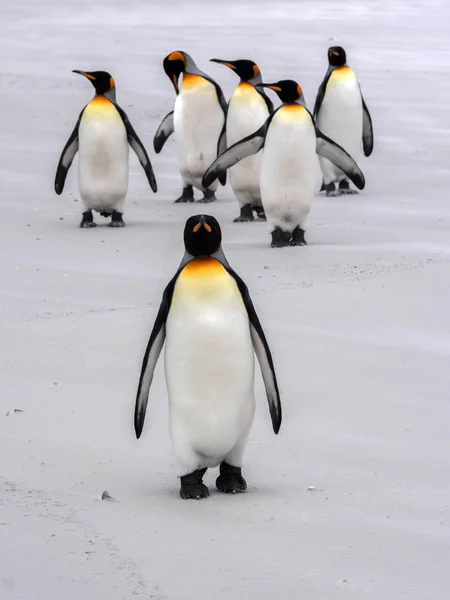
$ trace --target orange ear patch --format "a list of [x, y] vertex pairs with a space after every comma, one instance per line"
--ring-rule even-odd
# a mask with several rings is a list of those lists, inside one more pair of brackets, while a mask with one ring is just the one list
[[111, 77], [110, 80], [110, 90], [112, 90], [115, 86], [115, 82], [113, 77]]
[[201, 220], [200, 222], [199, 222], [194, 226], [193, 231], [195, 233], [197, 233], [200, 228], [201, 228], [202, 224]]
[[297, 85], [297, 91], [300, 97], [301, 95], [302, 97], [303, 91], [300, 85]]
[[253, 67], [254, 78], [255, 77], [257, 76], [260, 75], [260, 71], [259, 67], [255, 64]]
[[183, 64], [186, 64], [186, 60], [184, 56], [181, 52], [177, 51], [176, 51], [174, 52], [173, 52], [169, 55], [168, 60], [172, 61], [179, 60], [183, 62]]

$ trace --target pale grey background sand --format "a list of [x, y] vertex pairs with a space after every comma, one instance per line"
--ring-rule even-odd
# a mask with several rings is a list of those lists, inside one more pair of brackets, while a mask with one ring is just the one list
[[[449, 478], [449, 289], [450, 71], [449, 8], [447, 2], [227, 2], [222, 4], [167, 2], [36, 2], [20, 0], [0, 7], [0, 165], [1, 231], [0, 562], [0, 598], [25, 600], [157, 598], [175, 600], [270, 600], [275, 599], [446, 600], [450, 583]], [[132, 426], [134, 397], [142, 355], [163, 287], [176, 268], [182, 252], [181, 232], [186, 217], [204, 207], [172, 205], [180, 189], [172, 139], [159, 157], [152, 152], [152, 137], [160, 120], [173, 104], [174, 93], [161, 68], [161, 58], [174, 49], [184, 49], [230, 93], [237, 80], [230, 70], [206, 61], [210, 58], [252, 58], [258, 62], [266, 80], [291, 77], [302, 83], [310, 108], [326, 68], [326, 47], [341, 42], [358, 75], [374, 120], [376, 145], [373, 158], [361, 161], [368, 187], [359, 197], [332, 199], [317, 196], [309, 221], [309, 247], [272, 251], [265, 224], [232, 224], [238, 209], [229, 187], [219, 189], [220, 202], [208, 208], [223, 224], [225, 253], [249, 285], [275, 355], [285, 418], [279, 437], [273, 436], [259, 374], [257, 416], [244, 467], [250, 491], [235, 498], [213, 493], [207, 502], [181, 502], [171, 454], [162, 364], [157, 369], [143, 438], [136, 442]], [[133, 155], [124, 230], [81, 230], [75, 163], [61, 198], [53, 193], [53, 178], [59, 154], [93, 89], [71, 69], [110, 70], [117, 82], [119, 100], [150, 152], [161, 191], [153, 196]], [[118, 502], [101, 502], [102, 490], [108, 489]], [[14, 407], [25, 411], [4, 416]], [[215, 472], [206, 478], [213, 488]]]

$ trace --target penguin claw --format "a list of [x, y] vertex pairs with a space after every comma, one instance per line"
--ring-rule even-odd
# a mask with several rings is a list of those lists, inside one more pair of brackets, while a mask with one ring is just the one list
[[240, 216], [233, 219], [233, 222], [237, 223], [242, 222], [251, 222], [255, 220], [253, 216], [251, 217], [246, 217]]
[[80, 224], [80, 228], [92, 228], [97, 227], [97, 225], [96, 223], [92, 221], [93, 222], [81, 222]]
[[123, 227], [125, 226], [125, 222], [123, 220], [121, 221], [111, 221], [108, 225], [108, 227], [117, 228]]
[[205, 484], [201, 483], [202, 484], [192, 484], [182, 485], [180, 489], [180, 495], [182, 499], [194, 499], [198, 500], [209, 497], [209, 490]]

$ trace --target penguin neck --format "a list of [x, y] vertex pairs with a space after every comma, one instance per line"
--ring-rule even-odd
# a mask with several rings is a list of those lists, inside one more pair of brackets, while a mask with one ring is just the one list
[[100, 95], [102, 95], [106, 97], [106, 98], [115, 103], [116, 101], [116, 89], [114, 86], [112, 89], [105, 93]]

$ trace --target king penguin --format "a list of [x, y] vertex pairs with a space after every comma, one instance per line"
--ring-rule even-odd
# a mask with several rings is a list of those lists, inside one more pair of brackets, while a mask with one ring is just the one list
[[[240, 80], [229, 100], [226, 122], [226, 135], [227, 145], [230, 146], [239, 141], [261, 127], [273, 111], [273, 104], [262, 88], [253, 87], [262, 82], [261, 70], [253, 61], [244, 59], [232, 61], [217, 59], [211, 59], [211, 61], [227, 66], [236, 73]], [[229, 172], [231, 186], [240, 206], [240, 214], [233, 222], [254, 221], [254, 212], [261, 219], [265, 219], [264, 210], [262, 206], [259, 178], [262, 150], [257, 154], [246, 158], [231, 168]]]
[[223, 172], [244, 158], [258, 152], [264, 147], [260, 176], [261, 197], [271, 234], [271, 247], [305, 246], [305, 225], [311, 206], [314, 194], [316, 164], [316, 153], [327, 158], [345, 172], [358, 188], [362, 189], [365, 183], [363, 174], [353, 159], [345, 150], [323, 134], [315, 125], [313, 117], [306, 108], [301, 87], [294, 80], [282, 80], [272, 84], [258, 84], [258, 87], [266, 87], [276, 92], [283, 104], [271, 115], [260, 129], [232, 146], [213, 163], [204, 175], [204, 185], [208, 185]]
[[[168, 138], [175, 130], [179, 167], [183, 183], [182, 195], [174, 202], [194, 202], [193, 186], [203, 192], [205, 196], [198, 202], [210, 202], [216, 200], [215, 194], [217, 182], [205, 189], [202, 185], [202, 177], [206, 169], [222, 150], [226, 149], [225, 126], [227, 104], [222, 91], [218, 84], [205, 73], [199, 69], [190, 55], [182, 51], [174, 51], [164, 58], [163, 67], [174, 87], [177, 94], [174, 109], [162, 121], [154, 137], [154, 149], [159, 154]], [[180, 74], [183, 74], [181, 88], [178, 86]], [[225, 185], [226, 175], [219, 180]]]
[[[339, 144], [357, 161], [363, 149], [365, 157], [371, 155], [373, 148], [373, 130], [371, 117], [364, 99], [354, 71], [347, 64], [345, 50], [337, 45], [328, 49], [329, 66], [324, 78], [318, 90], [313, 113], [320, 130]], [[336, 196], [340, 194], [357, 193], [350, 188], [348, 179], [343, 172], [324, 157], [319, 157], [323, 178], [322, 189], [325, 189], [327, 196]]]
[[78, 150], [79, 152], [78, 181], [79, 190], [83, 205], [83, 212], [80, 227], [87, 228], [97, 226], [93, 218], [92, 209], [98, 212], [105, 217], [111, 217], [110, 227], [121, 227], [125, 225], [123, 219], [124, 203], [128, 187], [129, 157], [128, 144], [133, 148], [144, 170], [153, 193], [157, 191], [157, 185], [151, 163], [147, 153], [123, 109], [116, 103], [115, 82], [109, 73], [102, 71], [89, 72], [74, 70], [88, 79], [95, 88], [96, 96], [83, 108], [73, 131], [62, 152], [57, 169], [55, 180], [55, 190], [58, 195], [62, 193], [68, 171]]
[[183, 499], [208, 497], [209, 491], [202, 481], [206, 470], [220, 465], [220, 474], [216, 481], [217, 490], [226, 493], [244, 492], [247, 486], [241, 471], [243, 453], [249, 437], [255, 410], [254, 385], [254, 352], [258, 358], [266, 391], [274, 432], [278, 434], [282, 417], [280, 398], [271, 352], [246, 285], [229, 264], [221, 247], [221, 229], [216, 219], [208, 215], [195, 215], [187, 220], [184, 231], [185, 253], [179, 268], [165, 289], [144, 357], [136, 400], [134, 421], [137, 439], [142, 432], [150, 388], [156, 364], [165, 341], [165, 373], [169, 402], [169, 421], [174, 453], [181, 477], [180, 495]]

